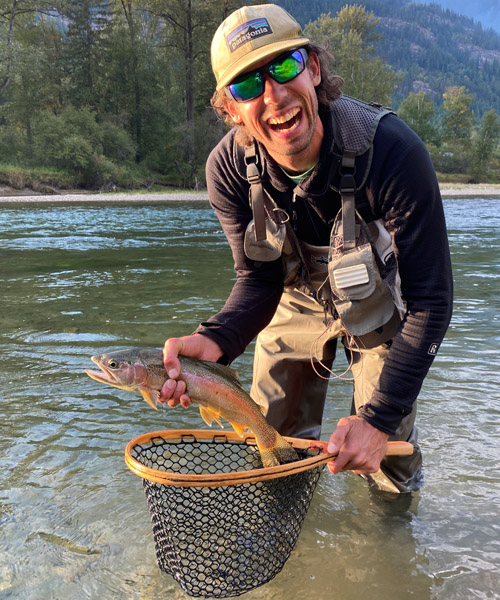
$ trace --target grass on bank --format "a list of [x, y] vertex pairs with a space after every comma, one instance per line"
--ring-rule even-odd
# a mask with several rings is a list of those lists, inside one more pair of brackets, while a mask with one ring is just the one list
[[61, 170], [49, 167], [42, 168], [42, 167], [29, 168], [5, 164], [0, 164], [0, 185], [6, 186], [15, 190], [31, 189], [36, 192], [49, 194], [61, 189], [77, 189], [80, 185], [79, 179], [73, 172]]
[[119, 167], [113, 166], [113, 177], [102, 177], [97, 185], [88, 186], [85, 175], [74, 171], [51, 167], [27, 167], [0, 163], [0, 186], [7, 187], [17, 191], [28, 190], [42, 194], [54, 194], [66, 190], [97, 191], [105, 192], [122, 191], [141, 191], [148, 192], [172, 186], [163, 175], [145, 170], [138, 167]]

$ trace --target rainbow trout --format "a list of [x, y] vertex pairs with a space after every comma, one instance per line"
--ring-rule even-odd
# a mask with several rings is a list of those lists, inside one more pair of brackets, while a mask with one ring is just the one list
[[[183, 356], [179, 356], [181, 371], [179, 378], [186, 383], [186, 392], [199, 407], [201, 417], [210, 426], [214, 419], [222, 428], [221, 417], [230, 423], [238, 435], [243, 436], [245, 428], [249, 428], [254, 434], [264, 468], [298, 460], [297, 454], [290, 444], [271, 426], [267, 422], [262, 413], [262, 407], [256, 404], [243, 388], [238, 380], [235, 372], [227, 366]], [[135, 348], [123, 351], [118, 351], [92, 356], [91, 360], [100, 367], [101, 371], [86, 370], [87, 374], [95, 380], [121, 389], [139, 392], [147, 403], [157, 410], [157, 403], [160, 391], [167, 378], [161, 350], [149, 348]]]

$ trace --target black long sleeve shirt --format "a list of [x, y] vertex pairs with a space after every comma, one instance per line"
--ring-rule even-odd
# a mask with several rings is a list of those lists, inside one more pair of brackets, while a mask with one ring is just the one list
[[[393, 340], [378, 383], [371, 399], [358, 413], [374, 426], [387, 433], [394, 434], [404, 416], [409, 413], [450, 322], [452, 307], [452, 273], [443, 207], [436, 177], [427, 149], [415, 133], [392, 113], [381, 119], [374, 140], [372, 164], [365, 184], [356, 194], [356, 207], [367, 222], [381, 218], [392, 237], [401, 280], [401, 287], [407, 310], [399, 330]], [[234, 287], [222, 310], [200, 325], [197, 331], [215, 340], [231, 361], [243, 352], [252, 339], [269, 323], [277, 308], [283, 289], [282, 260], [257, 263], [247, 258], [243, 249], [244, 232], [252, 216], [241, 148], [234, 141], [235, 130], [228, 133], [211, 153], [206, 168], [209, 199], [219, 219], [232, 250], [237, 277]], [[298, 237], [307, 243], [324, 246], [329, 244], [331, 226], [340, 206], [340, 195], [330, 186], [338, 182], [341, 153], [334, 143], [334, 121], [330, 112], [322, 107], [320, 114], [325, 131], [319, 162], [312, 173], [296, 187], [260, 146], [259, 151], [265, 186], [277, 204], [289, 214]], [[364, 171], [369, 156], [367, 152], [357, 161], [357, 170]]]

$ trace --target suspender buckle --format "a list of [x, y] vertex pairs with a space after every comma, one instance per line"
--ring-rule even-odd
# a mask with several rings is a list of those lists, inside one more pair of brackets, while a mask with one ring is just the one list
[[261, 182], [261, 178], [259, 170], [257, 166], [256, 162], [248, 162], [247, 165], [246, 176], [247, 174], [247, 179], [250, 185], [258, 184]]
[[252, 146], [246, 148], [245, 151], [244, 161], [246, 166], [246, 171], [247, 179], [250, 184], [256, 184], [260, 183], [261, 179], [261, 175], [258, 166], [259, 158], [256, 152], [255, 146], [253, 143]]
[[340, 191], [341, 195], [344, 194], [354, 194], [356, 189], [355, 177], [351, 173], [347, 173], [342, 175], [340, 183]]

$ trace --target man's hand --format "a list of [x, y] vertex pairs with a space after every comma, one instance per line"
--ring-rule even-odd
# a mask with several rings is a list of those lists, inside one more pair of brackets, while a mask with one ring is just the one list
[[331, 473], [336, 474], [350, 469], [359, 474], [376, 472], [380, 466], [380, 462], [386, 453], [387, 447], [388, 434], [378, 430], [361, 417], [353, 416], [339, 420], [338, 424], [329, 441], [328, 452], [338, 454], [337, 458], [327, 464]]
[[158, 400], [161, 402], [167, 402], [169, 406], [174, 407], [180, 403], [183, 407], [188, 407], [191, 403], [189, 396], [185, 393], [186, 389], [186, 384], [182, 381], [177, 379], [181, 373], [181, 368], [178, 356], [180, 354], [191, 357], [209, 361], [215, 362], [224, 354], [219, 345], [206, 336], [201, 334], [193, 334], [193, 335], [176, 338], [171, 338], [167, 339], [164, 345], [163, 354], [164, 364], [169, 378], [163, 386]]

